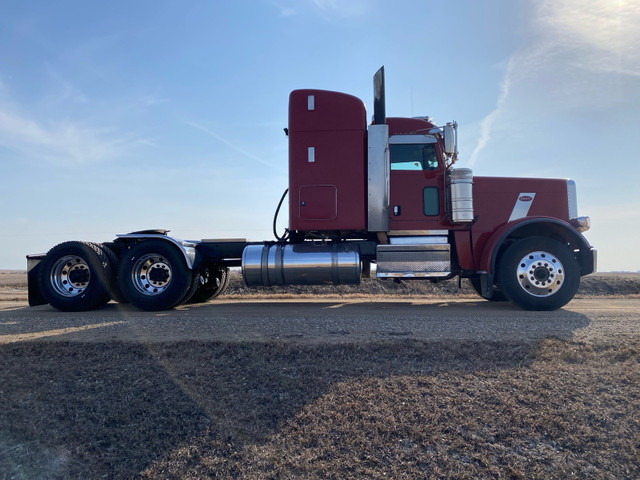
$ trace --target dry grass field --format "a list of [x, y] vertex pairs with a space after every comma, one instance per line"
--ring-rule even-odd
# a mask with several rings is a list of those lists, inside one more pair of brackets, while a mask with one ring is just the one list
[[[472, 297], [476, 296], [475, 292], [465, 279], [459, 287], [457, 280], [453, 280], [437, 283], [418, 281], [406, 281], [399, 283], [374, 279], [364, 279], [360, 285], [344, 285], [336, 287], [312, 286], [299, 287], [301, 286], [249, 288], [245, 286], [239, 274], [233, 273], [226, 295], [276, 298], [284, 296], [301, 296], [336, 295], [342, 296], [349, 295], [437, 296], [444, 295], [467, 295]], [[577, 297], [592, 296], [635, 296], [640, 295], [640, 273], [598, 273], [583, 278]], [[26, 301], [27, 297], [26, 286], [27, 282], [26, 273], [22, 271], [0, 270], [0, 301]]]
[[[425, 341], [402, 337], [373, 338], [368, 341], [308, 344], [285, 341], [151, 341], [143, 337], [107, 341], [31, 340], [0, 344], [0, 479], [135, 478], [155, 479], [180, 478], [297, 479], [442, 478], [605, 479], [640, 478], [640, 335], [620, 334], [580, 339], [565, 335], [523, 340], [494, 339]], [[381, 283], [370, 281], [358, 289], [340, 287], [337, 295], [375, 299], [377, 295], [472, 297], [472, 290], [455, 282], [435, 286], [421, 283]], [[0, 273], [0, 332], [30, 327], [23, 273]], [[585, 278], [578, 298], [594, 298], [604, 303], [640, 297], [640, 274], [600, 274]], [[278, 292], [278, 298], [323, 295], [327, 291], [289, 287]], [[235, 279], [228, 298], [258, 298], [267, 292], [247, 292]], [[617, 322], [609, 310], [598, 317], [585, 313], [578, 314], [582, 323]], [[60, 321], [65, 316], [45, 307], [36, 308], [39, 321]], [[523, 314], [517, 309], [495, 310], [506, 318]], [[626, 320], [638, 321], [640, 313], [627, 314]]]

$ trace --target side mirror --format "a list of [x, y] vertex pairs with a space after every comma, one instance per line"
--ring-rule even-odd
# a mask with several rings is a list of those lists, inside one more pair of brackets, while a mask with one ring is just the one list
[[457, 122], [448, 123], [443, 127], [444, 149], [445, 153], [450, 156], [455, 160], [457, 156]]

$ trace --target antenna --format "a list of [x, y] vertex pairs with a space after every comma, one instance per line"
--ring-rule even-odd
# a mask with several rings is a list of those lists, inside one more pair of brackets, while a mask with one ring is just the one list
[[413, 100], [413, 88], [411, 88], [411, 117], [414, 117], [414, 113]]

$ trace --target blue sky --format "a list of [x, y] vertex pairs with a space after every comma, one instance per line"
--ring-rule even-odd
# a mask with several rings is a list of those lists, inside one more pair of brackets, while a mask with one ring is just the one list
[[640, 233], [640, 1], [591, 0], [517, 1], [510, 0], [468, 1], [289, 0], [85, 2], [79, 1], [4, 1], [0, 25], [0, 269], [23, 269], [25, 253], [43, 252], [65, 240], [107, 241], [117, 234], [144, 228], [168, 228], [180, 239], [243, 237], [255, 240], [271, 239], [272, 214], [287, 183], [287, 100], [291, 89], [318, 88], [347, 92], [372, 105], [372, 73], [385, 64], [388, 116], [432, 115], [439, 124], [456, 119], [460, 125], [460, 166], [472, 166], [476, 175], [569, 177], [577, 181], [580, 215], [591, 215], [593, 227], [585, 236], [600, 250], [600, 270], [640, 270], [640, 255], [636, 246]]

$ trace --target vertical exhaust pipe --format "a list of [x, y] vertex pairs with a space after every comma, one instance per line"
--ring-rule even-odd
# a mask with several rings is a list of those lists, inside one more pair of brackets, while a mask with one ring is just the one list
[[382, 66], [376, 73], [374, 76], [374, 118], [373, 123], [377, 125], [381, 125], [386, 123], [385, 89], [384, 66]]

